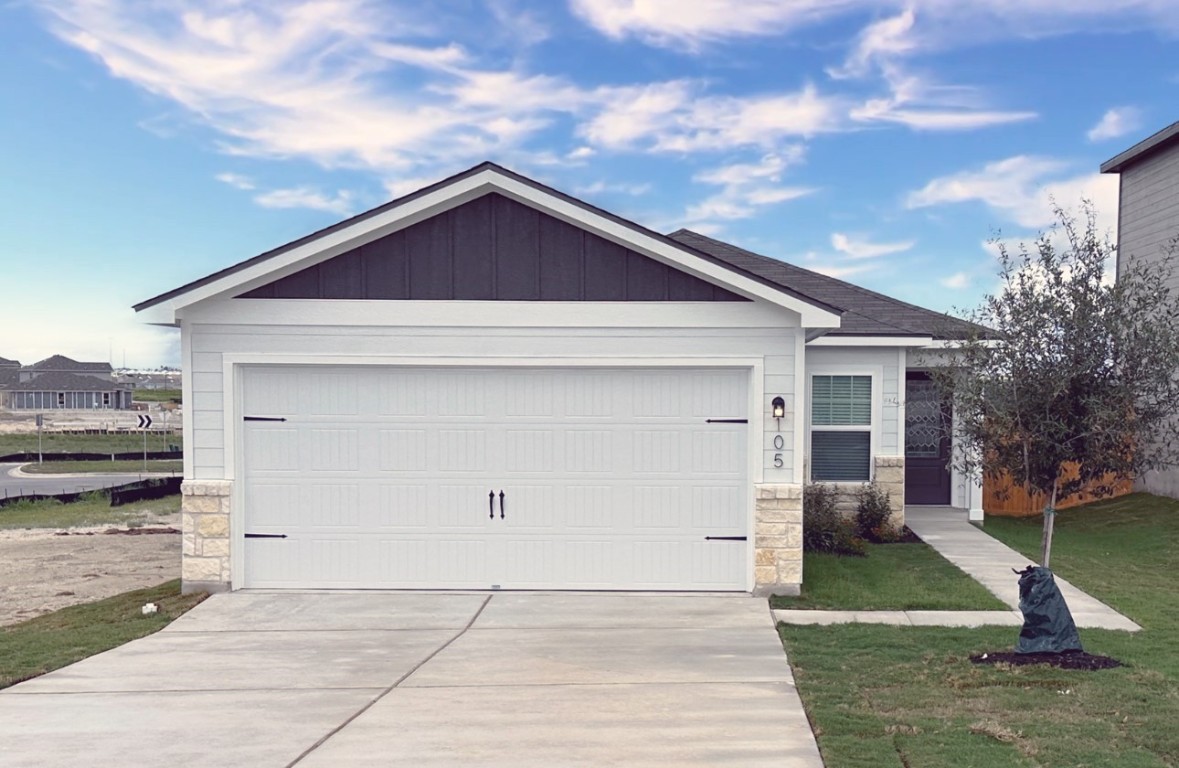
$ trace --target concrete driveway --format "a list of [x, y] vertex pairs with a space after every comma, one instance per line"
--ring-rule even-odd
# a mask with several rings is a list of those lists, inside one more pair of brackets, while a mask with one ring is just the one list
[[0, 693], [0, 766], [237, 766], [538, 765], [772, 765], [781, 768], [822, 765], [765, 601], [748, 597], [537, 593], [454, 594], [243, 592], [214, 596], [164, 631]]

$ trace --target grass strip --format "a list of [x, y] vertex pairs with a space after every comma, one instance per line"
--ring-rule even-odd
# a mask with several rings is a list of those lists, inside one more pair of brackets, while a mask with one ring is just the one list
[[133, 527], [156, 523], [162, 517], [178, 513], [180, 508], [180, 495], [167, 496], [161, 499], [147, 500], [116, 507], [111, 506], [109, 497], [101, 492], [92, 492], [76, 502], [65, 504], [55, 500], [48, 500], [32, 502], [24, 501], [0, 507], [0, 529], [25, 529], [48, 528], [53, 529], [107, 525]]
[[[207, 597], [204, 593], [180, 595], [180, 580], [174, 580], [155, 587], [133, 591], [91, 603], [68, 607], [21, 623], [0, 628], [0, 689], [46, 673], [158, 631]], [[141, 613], [141, 607], [150, 601], [159, 605], [159, 613], [147, 617]]]
[[[24, 465], [21, 469], [25, 474], [83, 474], [87, 473], [100, 474], [143, 472], [145, 464], [143, 461], [63, 461], [59, 462], [49, 461]], [[158, 473], [178, 473], [183, 471], [183, 461], [169, 460], [149, 460], [146, 464], [147, 472]]]
[[772, 607], [787, 609], [866, 610], [1010, 610], [1004, 603], [924, 542], [889, 544], [867, 544], [867, 557], [851, 557], [809, 552], [804, 554], [804, 581], [801, 595], [797, 597], [774, 596], [771, 600]]

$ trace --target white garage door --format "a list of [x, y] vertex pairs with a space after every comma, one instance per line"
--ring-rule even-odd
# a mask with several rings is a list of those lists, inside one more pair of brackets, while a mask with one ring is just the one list
[[285, 367], [249, 367], [244, 372], [243, 431], [245, 587], [744, 590], [749, 572], [746, 538], [750, 508], [747, 451], [748, 370], [664, 369], [434, 369]]

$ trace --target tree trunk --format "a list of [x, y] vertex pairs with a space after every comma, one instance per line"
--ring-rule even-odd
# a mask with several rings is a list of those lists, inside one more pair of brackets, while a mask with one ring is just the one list
[[1059, 479], [1054, 482], [1050, 500], [1044, 511], [1044, 518], [1040, 565], [1045, 568], [1049, 568], [1052, 542], [1054, 528], [1055, 510]]

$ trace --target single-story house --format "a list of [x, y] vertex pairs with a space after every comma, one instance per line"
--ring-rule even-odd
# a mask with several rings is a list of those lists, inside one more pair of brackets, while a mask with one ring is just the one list
[[801, 501], [804, 482], [881, 483], [901, 515], [907, 503], [978, 509], [980, 485], [945, 469], [949, 448], [939, 429], [943, 413], [920, 366], [920, 355], [970, 331], [963, 322], [685, 230], [665, 236], [489, 162], [135, 306], [147, 322], [181, 327], [185, 449], [183, 577], [186, 589], [289, 588], [413, 588], [796, 591], [802, 579]]
[[122, 410], [131, 407], [132, 389], [115, 381], [110, 363], [100, 362], [80, 362], [61, 355], [56, 355], [25, 367], [16, 362], [0, 359], [0, 406], [13, 410], [111, 409]]

